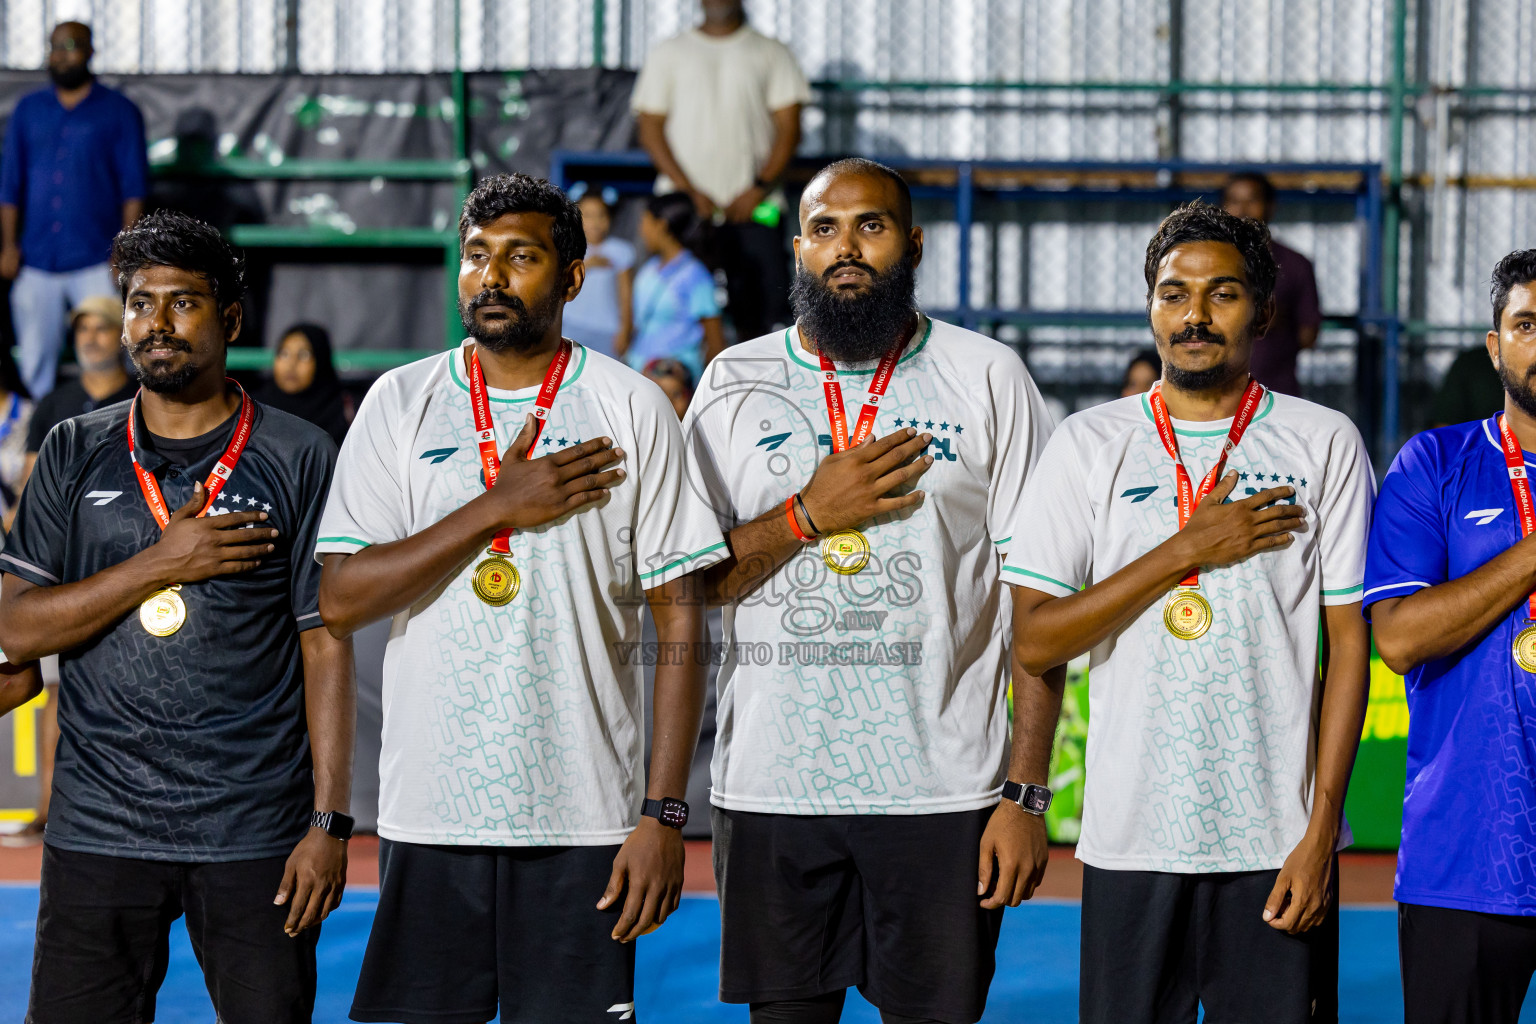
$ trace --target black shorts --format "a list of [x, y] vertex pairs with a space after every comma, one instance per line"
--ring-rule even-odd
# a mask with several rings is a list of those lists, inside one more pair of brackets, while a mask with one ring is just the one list
[[993, 974], [1003, 911], [981, 909], [976, 884], [979, 845], [992, 808], [949, 814], [805, 816], [743, 812], [713, 808], [714, 865], [721, 906], [721, 1000], [735, 1003], [806, 999], [855, 986], [875, 1007], [892, 1013], [958, 1024], [980, 1020]]
[[311, 928], [292, 939], [283, 930], [290, 908], [272, 904], [285, 872], [286, 857], [237, 862], [188, 864], [115, 857], [60, 850], [45, 844], [28, 1021], [32, 1024], [137, 1024], [154, 1020], [156, 996], [168, 968], [170, 926], [182, 914], [217, 1014], [222, 1024], [302, 1024], [311, 1020], [316, 990], [315, 948], [320, 928]]
[[1262, 921], [1262, 913], [1277, 878], [1278, 870], [1239, 873], [1185, 874], [1084, 868], [1082, 910], [1080, 1024], [1195, 1024], [1198, 1004], [1204, 1007], [1206, 1024], [1336, 1024], [1338, 1017], [1338, 932], [1337, 865], [1335, 861], [1329, 911], [1322, 925], [1292, 937]]
[[1399, 907], [1399, 938], [1406, 1024], [1516, 1024], [1536, 967], [1536, 917], [1502, 915], [1403, 903]]
[[594, 908], [607, 886], [618, 847], [455, 847], [412, 844], [381, 839], [379, 900], [350, 1015], [355, 1021], [412, 1024], [484, 1024], [498, 1014], [506, 1024], [606, 1024], [633, 1019], [634, 944], [621, 944], [610, 937], [622, 907], [622, 898], [607, 912]]

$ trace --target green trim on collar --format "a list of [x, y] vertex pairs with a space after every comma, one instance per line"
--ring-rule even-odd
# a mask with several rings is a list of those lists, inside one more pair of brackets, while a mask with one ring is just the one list
[[[1174, 427], [1175, 434], [1180, 436], [1201, 437], [1225, 437], [1229, 432], [1229, 428], [1205, 431], [1182, 429]], [[1264, 406], [1254, 417], [1250, 424], [1256, 423], [1267, 415], [1272, 409], [1274, 402], [1274, 392], [1266, 388], [1265, 402]], [[1147, 395], [1143, 394], [1141, 398], [1141, 404], [1148, 421], [1156, 425]]]
[[[449, 354], [449, 362], [450, 374], [454, 382], [467, 394], [469, 390], [467, 383], [460, 375], [458, 355], [462, 354], [463, 348], [462, 344]], [[573, 346], [580, 354], [580, 359], [574, 371], [568, 375], [562, 383], [562, 388], [574, 383], [580, 376], [587, 360], [587, 351], [585, 346], [572, 342]], [[522, 398], [502, 398], [492, 394], [487, 395], [491, 401], [507, 404], [517, 404], [534, 400], [537, 396], [537, 389], [534, 393]]]
[[[820, 372], [820, 364], [811, 364], [805, 356], [802, 348], [793, 341], [797, 326], [793, 324], [785, 330], [786, 351], [792, 360], [809, 369]], [[919, 343], [904, 354], [898, 362], [898, 365], [904, 364], [920, 352], [926, 344], [931, 334], [933, 323], [932, 318], [924, 315], [926, 327]], [[840, 369], [838, 374], [861, 375], [872, 375], [877, 367], [871, 367], [867, 369]]]

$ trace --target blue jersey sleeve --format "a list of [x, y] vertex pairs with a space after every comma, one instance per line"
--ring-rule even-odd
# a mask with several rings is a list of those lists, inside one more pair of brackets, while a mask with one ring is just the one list
[[1387, 598], [1399, 598], [1449, 580], [1446, 530], [1439, 486], [1442, 475], [1438, 450], [1429, 434], [1420, 434], [1408, 442], [1394, 461], [1382, 484], [1371, 525], [1365, 569], [1363, 603], [1367, 619], [1373, 602]]

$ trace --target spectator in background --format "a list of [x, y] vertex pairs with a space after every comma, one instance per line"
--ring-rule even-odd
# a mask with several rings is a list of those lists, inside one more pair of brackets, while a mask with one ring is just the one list
[[271, 376], [265, 380], [254, 396], [258, 402], [295, 416], [321, 428], [340, 446], [351, 420], [353, 409], [349, 398], [342, 387], [334, 363], [333, 350], [328, 330], [312, 323], [300, 323], [289, 328], [284, 334], [274, 355]]
[[1490, 359], [1485, 346], [1473, 346], [1460, 352], [1449, 367], [1431, 402], [1429, 415], [1430, 427], [1447, 426], [1482, 419], [1502, 407], [1505, 393], [1502, 382]]
[[672, 193], [650, 197], [640, 223], [641, 242], [652, 255], [638, 268], [634, 284], [633, 337], [621, 356], [638, 371], [654, 359], [675, 359], [687, 366], [693, 380], [701, 376], [703, 365], [725, 348], [713, 276], [694, 250], [702, 245], [703, 225], [687, 196]]
[[657, 192], [677, 191], [689, 196], [701, 217], [721, 219], [717, 253], [727, 279], [730, 314], [739, 340], [751, 339], [789, 322], [789, 260], [780, 223], [785, 203], [778, 184], [800, 141], [800, 107], [810, 99], [809, 85], [788, 48], [747, 26], [741, 0], [702, 0], [703, 25], [656, 45], [645, 61], [631, 97], [640, 142], [659, 170]]
[[586, 272], [580, 294], [565, 306], [564, 336], [605, 355], [614, 356], [626, 345], [630, 335], [633, 274], [635, 248], [629, 241], [611, 235], [612, 208], [602, 195], [588, 191], [577, 198], [588, 247], [584, 260]]
[[1121, 397], [1129, 397], [1146, 393], [1161, 376], [1162, 370], [1161, 358], [1155, 349], [1144, 349], [1136, 353], [1128, 364], [1123, 377]]
[[656, 383], [668, 398], [680, 420], [685, 415], [694, 391], [693, 377], [686, 366], [676, 359], [652, 359], [643, 369], [644, 376]]
[[[1322, 320], [1313, 265], [1306, 257], [1270, 238], [1270, 247], [1279, 269], [1274, 295], [1275, 318], [1268, 332], [1254, 342], [1250, 370], [1254, 377], [1267, 387], [1291, 395], [1299, 395], [1300, 389], [1296, 374], [1298, 352], [1315, 347]], [[1222, 206], [1227, 212], [1268, 224], [1274, 215], [1277, 191], [1267, 177], [1257, 172], [1241, 172], [1230, 177], [1222, 192]]]
[[121, 343], [122, 325], [122, 301], [110, 295], [97, 295], [85, 299], [70, 313], [69, 324], [79, 372], [79, 379], [61, 385], [37, 402], [26, 439], [26, 477], [30, 474], [47, 433], [60, 422], [103, 407], [132, 399], [138, 385], [125, 368]]
[[7, 355], [0, 359], [0, 520], [7, 532], [15, 515], [19, 495], [25, 480], [26, 464], [26, 440], [33, 407], [15, 364]]
[[53, 390], [68, 309], [89, 297], [117, 291], [106, 264], [114, 235], [139, 219], [148, 189], [144, 121], [137, 107], [123, 95], [96, 82], [87, 66], [93, 53], [90, 27], [77, 22], [62, 22], [51, 32], [48, 65], [52, 86], [29, 94], [18, 102], [8, 125], [0, 160], [0, 276], [14, 279], [10, 302], [21, 358], [21, 375], [34, 399]]

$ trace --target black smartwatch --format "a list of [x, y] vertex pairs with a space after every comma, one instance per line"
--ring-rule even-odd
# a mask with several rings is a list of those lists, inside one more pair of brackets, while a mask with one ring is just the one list
[[355, 822], [352, 817], [337, 811], [322, 812], [316, 811], [311, 814], [310, 827], [322, 829], [325, 833], [333, 838], [343, 841], [348, 840], [352, 834]]
[[689, 805], [684, 801], [670, 798], [646, 799], [642, 806], [642, 815], [655, 817], [662, 825], [679, 830], [687, 823], [689, 816]]
[[1046, 787], [1034, 784], [1021, 784], [1011, 781], [1005, 781], [1002, 788], [1002, 795], [1004, 799], [1017, 803], [1025, 812], [1039, 816], [1044, 815], [1050, 806], [1053, 796], [1052, 791]]

